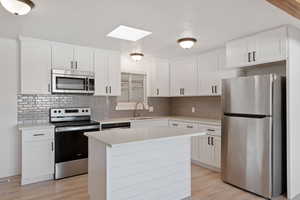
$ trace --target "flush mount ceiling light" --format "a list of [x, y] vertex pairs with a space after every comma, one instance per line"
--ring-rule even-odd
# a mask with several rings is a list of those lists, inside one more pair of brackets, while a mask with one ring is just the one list
[[130, 55], [133, 60], [137, 62], [141, 60], [144, 56], [144, 54], [142, 53], [131, 53]]
[[126, 40], [131, 41], [137, 41], [153, 33], [151, 33], [151, 32], [134, 28], [122, 25], [121, 25], [108, 34], [106, 35], [109, 37]]
[[35, 6], [35, 5], [32, 1], [28, 0], [0, 0], [1, 3], [4, 8], [11, 13], [17, 15], [25, 15], [29, 13]]
[[181, 47], [185, 49], [189, 49], [192, 48], [197, 41], [195, 38], [188, 37], [190, 38], [182, 38], [177, 40], [177, 41]]

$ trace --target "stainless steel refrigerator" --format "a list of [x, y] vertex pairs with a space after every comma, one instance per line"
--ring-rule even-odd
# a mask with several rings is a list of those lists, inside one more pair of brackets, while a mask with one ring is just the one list
[[226, 79], [222, 81], [222, 104], [223, 108], [222, 129], [222, 146], [221, 144], [222, 156], [221, 171], [223, 181], [259, 195], [267, 198], [271, 198], [281, 194], [283, 187], [283, 170], [282, 166], [283, 154], [284, 115], [285, 111], [284, 100], [285, 97], [284, 92], [285, 85], [284, 78], [273, 74], [269, 75], [265, 75], [246, 77], [241, 77], [233, 79]]

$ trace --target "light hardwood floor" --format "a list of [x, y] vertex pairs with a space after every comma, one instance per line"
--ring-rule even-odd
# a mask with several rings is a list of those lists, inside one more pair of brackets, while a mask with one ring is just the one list
[[[21, 187], [20, 184], [20, 177], [12, 177], [9, 183], [0, 184], [0, 200], [88, 200], [87, 187], [87, 175], [79, 176], [56, 181], [49, 181]], [[192, 199], [195, 200], [262, 200], [262, 198], [238, 189], [222, 182], [220, 178], [220, 174], [194, 165], [192, 167]]]

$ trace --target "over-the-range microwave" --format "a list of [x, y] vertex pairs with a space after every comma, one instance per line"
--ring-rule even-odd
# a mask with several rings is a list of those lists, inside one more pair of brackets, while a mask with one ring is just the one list
[[94, 94], [95, 84], [95, 78], [94, 73], [89, 71], [67, 70], [53, 69], [52, 72], [52, 93], [55, 94]]

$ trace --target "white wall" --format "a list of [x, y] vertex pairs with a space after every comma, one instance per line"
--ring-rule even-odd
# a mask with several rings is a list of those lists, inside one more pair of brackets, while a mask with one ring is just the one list
[[300, 31], [293, 28], [289, 28], [289, 56], [287, 64], [287, 104], [288, 108], [287, 119], [287, 148], [287, 167], [288, 175], [287, 173], [288, 194], [288, 198], [291, 199], [300, 196], [300, 144], [299, 146], [300, 140], [300, 87], [299, 89], [300, 83]]
[[1, 71], [0, 76], [0, 90], [1, 94], [0, 101], [0, 163], [0, 178], [14, 175], [19, 174], [20, 170], [20, 135], [17, 130], [17, 93], [19, 80], [18, 73], [18, 45], [16, 40], [2, 39], [0, 37], [0, 67]]

